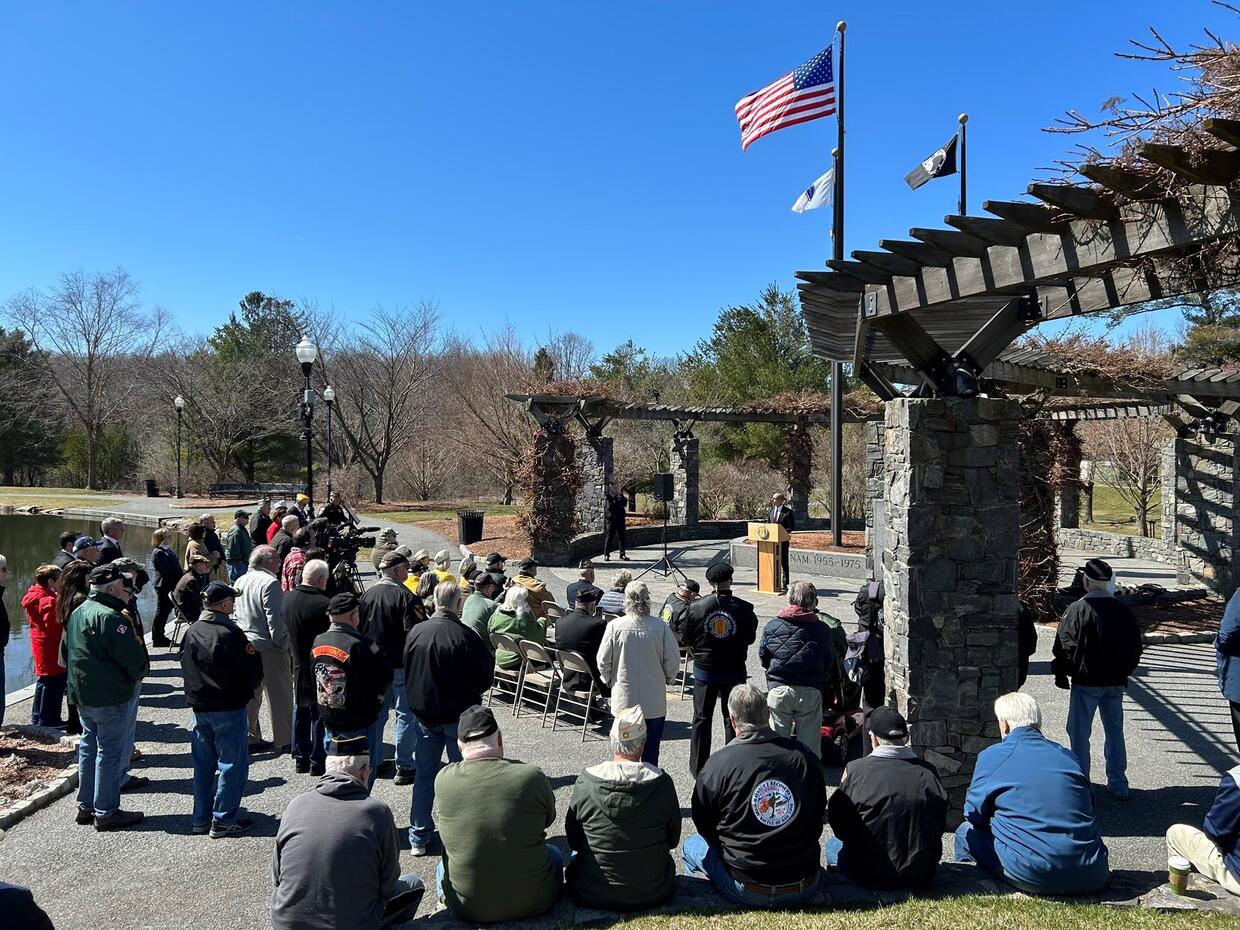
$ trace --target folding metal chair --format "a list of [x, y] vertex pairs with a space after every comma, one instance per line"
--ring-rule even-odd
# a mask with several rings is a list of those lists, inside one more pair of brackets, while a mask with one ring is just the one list
[[553, 622], [561, 618], [566, 611], [562, 606], [554, 602], [544, 602], [543, 607], [545, 612], [545, 616], [548, 622]]
[[680, 678], [679, 685], [677, 689], [677, 700], [683, 700], [692, 687], [689, 669], [692, 659], [692, 651], [687, 647], [681, 646], [680, 651], [681, 657], [679, 674]]
[[558, 677], [553, 659], [547, 649], [532, 641], [522, 640], [517, 643], [523, 661], [520, 681], [514, 707], [514, 716], [520, 716], [523, 701], [528, 700], [532, 691], [534, 699], [542, 698], [542, 716], [541, 725], [545, 727], [546, 718], [550, 710], [552, 696], [555, 690]]
[[[586, 742], [595, 691], [595, 685], [589, 664], [580, 653], [569, 650], [560, 650], [555, 653], [555, 660], [560, 672], [560, 685], [556, 699], [552, 727], [554, 733], [558, 728], [558, 722], [562, 713], [575, 725], [579, 719], [581, 723], [581, 742]], [[566, 683], [568, 673], [583, 673], [590, 682], [588, 690], [584, 692], [569, 688]], [[565, 704], [569, 705], [567, 710], [562, 709]]]
[[[496, 665], [494, 672], [494, 679], [492, 687], [488, 693], [487, 706], [491, 706], [497, 693], [511, 697], [515, 705], [516, 697], [520, 685], [521, 665], [514, 669], [504, 669]], [[520, 655], [517, 641], [502, 633], [490, 633], [490, 639], [496, 651], [501, 650], [509, 651]]]

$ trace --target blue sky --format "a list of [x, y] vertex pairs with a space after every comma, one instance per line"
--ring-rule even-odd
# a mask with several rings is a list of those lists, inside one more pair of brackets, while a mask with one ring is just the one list
[[1199, 38], [1203, 24], [1234, 37], [1236, 17], [1201, 0], [1166, 2], [787, 2], [768, 4], [691, 0], [672, 2], [71, 4], [6, 2], [0, 46], [0, 297], [50, 282], [65, 269], [125, 267], [142, 284], [144, 300], [167, 307], [186, 331], [208, 331], [251, 289], [317, 301], [355, 318], [373, 307], [431, 299], [462, 332], [513, 323], [534, 340], [550, 331], [576, 329], [605, 350], [629, 337], [662, 354], [685, 349], [707, 332], [721, 306], [749, 301], [772, 279], [791, 288], [796, 269], [821, 267], [828, 252], [829, 210], [797, 216], [788, 209], [800, 190], [827, 168], [835, 121], [824, 120], [776, 133], [740, 151], [734, 101], [809, 58], [829, 41], [838, 18], [847, 19], [848, 248], [866, 248], [955, 211], [956, 183], [947, 178], [911, 193], [902, 175], [952, 134], [959, 111], [970, 112], [970, 196], [975, 214], [984, 198], [1011, 199], [1074, 141], [1039, 131], [1068, 107], [1093, 114], [1105, 98], [1140, 88], [1174, 88], [1174, 78], [1160, 66], [1120, 61], [1111, 54], [1153, 24], [1176, 44]]

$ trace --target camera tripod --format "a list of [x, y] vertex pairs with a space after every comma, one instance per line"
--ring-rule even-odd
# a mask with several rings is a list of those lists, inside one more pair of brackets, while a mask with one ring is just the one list
[[646, 574], [653, 572], [664, 578], [674, 574], [684, 580], [688, 580], [687, 576], [676, 564], [668, 549], [667, 534], [669, 515], [668, 502], [663, 501], [663, 522], [661, 534], [662, 555], [660, 559], [636, 576], [635, 581], [641, 578]]

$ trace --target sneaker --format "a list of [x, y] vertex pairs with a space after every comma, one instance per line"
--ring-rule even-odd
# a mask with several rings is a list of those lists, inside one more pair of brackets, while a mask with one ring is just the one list
[[192, 824], [191, 831], [191, 835], [205, 835], [209, 832], [211, 825], [210, 821], [206, 823], [198, 824]]
[[426, 857], [431, 855], [431, 843], [424, 843], [422, 844], [415, 844], [411, 845], [411, 855], [415, 857]]
[[393, 781], [395, 785], [412, 785], [415, 781], [415, 771], [411, 768], [397, 766], [395, 775]]
[[78, 825], [91, 825], [94, 821], [94, 814], [93, 809], [85, 808], [79, 806], [76, 811], [75, 822]]
[[130, 812], [119, 810], [105, 817], [94, 817], [95, 829], [100, 832], [123, 829], [133, 826], [141, 822], [145, 816], [142, 812]]
[[227, 838], [244, 834], [253, 828], [254, 823], [251, 818], [239, 817], [231, 824], [222, 824], [213, 821], [209, 830], [209, 834], [212, 839]]
[[150, 778], [142, 776], [130, 775], [126, 782], [120, 788], [120, 792], [130, 792], [142, 789], [150, 784]]

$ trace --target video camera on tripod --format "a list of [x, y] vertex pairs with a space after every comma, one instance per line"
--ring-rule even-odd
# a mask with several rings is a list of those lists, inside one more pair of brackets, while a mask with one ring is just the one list
[[329, 565], [333, 567], [342, 562], [355, 565], [359, 550], [374, 547], [377, 543], [377, 537], [364, 535], [368, 533], [377, 533], [380, 528], [376, 526], [358, 527], [346, 526], [343, 530], [338, 526], [330, 526], [325, 530], [324, 547], [328, 556]]

